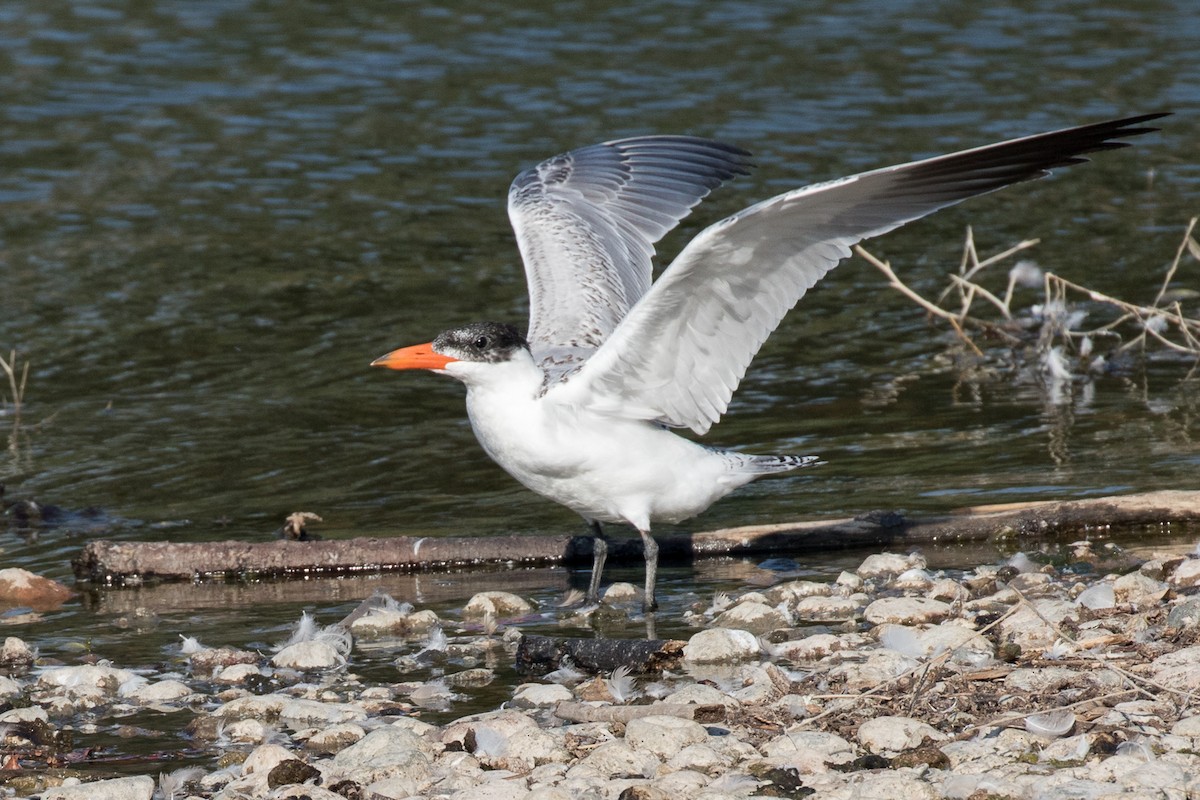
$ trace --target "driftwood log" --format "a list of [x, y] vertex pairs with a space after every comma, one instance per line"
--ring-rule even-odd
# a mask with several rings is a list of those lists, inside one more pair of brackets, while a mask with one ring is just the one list
[[656, 672], [678, 666], [686, 642], [681, 640], [641, 639], [579, 638], [551, 637], [527, 634], [520, 639], [515, 658], [516, 668], [524, 672], [542, 674], [557, 669], [566, 658], [572, 666], [589, 673], [606, 673], [624, 665], [636, 673]]
[[[591, 558], [592, 537], [548, 536], [411, 537], [361, 538], [343, 540], [250, 542], [236, 541], [176, 543], [99, 540], [89, 541], [72, 563], [78, 579], [106, 583], [138, 583], [146, 579], [191, 581], [199, 578], [287, 576], [308, 577], [419, 570], [489, 564], [588, 564]], [[875, 512], [855, 518], [752, 526], [658, 537], [661, 562], [678, 562], [708, 556], [798, 552], [870, 546], [905, 548], [920, 544], [974, 541], [996, 537], [1035, 537], [1100, 534], [1144, 526], [1200, 527], [1200, 491], [1160, 491], [1135, 495], [971, 507], [940, 515], [908, 517], [896, 512]], [[642, 544], [636, 537], [610, 543], [610, 561], [641, 560]]]

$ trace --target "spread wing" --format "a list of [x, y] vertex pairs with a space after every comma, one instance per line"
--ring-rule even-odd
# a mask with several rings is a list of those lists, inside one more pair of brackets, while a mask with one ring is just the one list
[[622, 417], [653, 420], [703, 433], [721, 417], [754, 355], [788, 310], [824, 275], [850, 254], [852, 245], [970, 197], [990, 192], [1012, 183], [1045, 176], [1050, 169], [1085, 162], [1082, 154], [1128, 146], [1117, 139], [1155, 131], [1141, 124], [1166, 115], [1151, 114], [1045, 133], [869, 172], [788, 192], [753, 206], [702, 231], [689, 244], [580, 370], [549, 390], [559, 399]]
[[526, 268], [530, 299], [530, 322], [527, 337], [533, 355], [552, 379], [578, 366], [599, 347], [650, 286], [654, 245], [718, 184], [749, 170], [748, 152], [706, 139], [675, 136], [651, 136], [620, 140], [578, 149], [548, 160], [519, 174], [510, 188], [508, 210]]

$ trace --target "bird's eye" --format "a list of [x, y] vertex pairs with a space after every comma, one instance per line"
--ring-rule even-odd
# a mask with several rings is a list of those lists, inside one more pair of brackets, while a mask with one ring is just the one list
[[481, 335], [474, 340], [473, 345], [475, 348], [481, 350], [486, 348], [489, 344], [489, 340], [487, 336], [483, 336]]

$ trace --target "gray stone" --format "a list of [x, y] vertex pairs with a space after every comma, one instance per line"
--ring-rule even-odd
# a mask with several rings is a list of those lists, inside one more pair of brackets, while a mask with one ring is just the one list
[[748, 631], [723, 628], [710, 628], [693, 635], [683, 649], [683, 660], [698, 663], [729, 663], [758, 657], [762, 649], [756, 636]]
[[154, 779], [148, 776], [136, 776], [88, 782], [73, 786], [61, 786], [45, 790], [41, 795], [42, 800], [150, 800], [155, 788]]
[[630, 720], [626, 727], [625, 740], [634, 750], [650, 752], [662, 759], [669, 759], [689, 745], [705, 742], [708, 738], [708, 734], [704, 727], [694, 721], [672, 716], [646, 716]]

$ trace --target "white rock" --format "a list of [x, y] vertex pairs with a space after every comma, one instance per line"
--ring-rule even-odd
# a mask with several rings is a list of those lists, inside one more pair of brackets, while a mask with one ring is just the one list
[[1027, 606], [1023, 606], [1001, 622], [999, 627], [1003, 640], [1011, 641], [1023, 648], [1043, 648], [1051, 646], [1059, 639], [1059, 633], [1045, 621], [1046, 619], [1058, 626], [1066, 620], [1078, 620], [1079, 608], [1069, 601], [1052, 598], [1042, 598], [1030, 601], [1037, 611]]
[[1168, 653], [1155, 659], [1150, 663], [1149, 668], [1155, 680], [1172, 688], [1188, 691], [1200, 690], [1200, 646], [1192, 646]]
[[856, 570], [856, 574], [863, 578], [874, 578], [899, 575], [914, 567], [921, 568], [925, 567], [925, 560], [918, 556], [908, 556], [892, 553], [879, 553], [868, 556]]
[[843, 597], [809, 596], [798, 601], [793, 610], [796, 617], [803, 620], [819, 622], [833, 622], [856, 619], [861, 610], [861, 605], [855, 598]]
[[30, 666], [36, 658], [36, 653], [26, 642], [18, 637], [10, 636], [5, 638], [4, 642], [0, 649], [0, 664], [7, 666]]
[[270, 721], [278, 718], [281, 708], [294, 699], [286, 695], [276, 694], [268, 695], [250, 695], [236, 698], [217, 708], [213, 713], [224, 721], [252, 718]]
[[857, 800], [936, 800], [939, 796], [932, 786], [914, 775], [888, 771], [859, 773], [859, 779], [854, 786], [853, 797]]
[[946, 735], [929, 725], [916, 719], [906, 717], [885, 715], [873, 718], [863, 722], [859, 727], [857, 735], [859, 743], [875, 754], [892, 754], [920, 746], [925, 739], [938, 743], [945, 739]]
[[451, 800], [525, 800], [527, 793], [526, 789], [518, 779], [501, 779], [497, 775], [496, 778], [473, 787], [459, 790], [450, 796]]
[[934, 579], [925, 596], [935, 599], [949, 602], [966, 600], [969, 596], [969, 591], [957, 581], [948, 578]]
[[[1191, 716], [1181, 719], [1172, 726], [1170, 730], [1171, 734], [1195, 738], [1200, 737], [1200, 713], [1195, 713]], [[4, 719], [3, 715], [0, 715], [0, 720]]]
[[46, 670], [38, 676], [38, 685], [45, 688], [57, 687], [67, 689], [79, 689], [85, 687], [98, 688], [103, 695], [115, 695], [121, 685], [133, 680], [138, 680], [140, 676], [130, 670], [120, 669], [102, 664], [58, 667]]
[[271, 731], [264, 723], [256, 719], [246, 719], [235, 721], [224, 727], [223, 732], [232, 742], [262, 743], [270, 735]]
[[1143, 609], [1159, 604], [1166, 595], [1169, 589], [1166, 583], [1156, 580], [1138, 572], [1132, 572], [1118, 578], [1112, 583], [1116, 602], [1131, 604], [1137, 608]]
[[732, 764], [732, 760], [729, 756], [719, 753], [705, 743], [687, 745], [668, 760], [666, 766], [670, 771], [689, 770], [714, 776], [725, 773]]
[[45, 708], [38, 706], [28, 706], [26, 707], [13, 708], [1, 713], [0, 714], [0, 722], [8, 723], [23, 722], [48, 722], [49, 716]]
[[738, 705], [737, 701], [728, 694], [714, 687], [699, 683], [685, 685], [664, 698], [664, 702], [675, 704], [722, 705], [733, 707]]
[[433, 748], [430, 743], [409, 731], [390, 726], [373, 730], [361, 740], [340, 751], [327, 762], [328, 772], [324, 780], [327, 785], [345, 777], [363, 785], [393, 778], [408, 779], [420, 784], [430, 776]]
[[800, 730], [783, 735], [763, 744], [762, 752], [776, 764], [795, 767], [802, 773], [816, 773], [829, 771], [827, 764], [843, 764], [852, 761], [858, 754], [852, 744], [836, 734]]
[[919, 662], [915, 659], [890, 650], [881, 650], [870, 653], [864, 662], [839, 664], [831, 669], [831, 674], [843, 677], [849, 689], [860, 690], [870, 688], [885, 682], [913, 669]]
[[805, 597], [814, 596], [830, 596], [832, 587], [827, 583], [805, 580], [796, 580], [777, 585], [768, 589], [765, 593], [769, 601], [776, 604], [783, 602], [793, 603]]
[[744, 705], [762, 705], [777, 699], [789, 691], [791, 682], [776, 665], [769, 663], [764, 665], [754, 664], [741, 665], [735, 674], [735, 681], [742, 686], [730, 692], [730, 696]]
[[343, 723], [328, 727], [315, 733], [305, 741], [304, 748], [313, 752], [330, 754], [338, 752], [360, 740], [365, 736], [365, 731], [360, 725], [353, 723]]
[[741, 661], [758, 657], [761, 650], [757, 637], [748, 631], [722, 628], [710, 628], [693, 635], [683, 649], [683, 660], [695, 663], [723, 663]]
[[351, 703], [327, 703], [301, 698], [297, 698], [289, 701], [280, 708], [278, 714], [280, 722], [294, 730], [309, 727], [327, 727], [339, 724], [364, 720], [368, 714], [361, 706]]
[[951, 608], [946, 602], [923, 597], [886, 597], [874, 601], [865, 608], [864, 617], [867, 621], [874, 624], [893, 623], [911, 625], [939, 622], [950, 616]]
[[138, 686], [123, 695], [133, 701], [144, 704], [155, 703], [162, 703], [179, 700], [190, 697], [196, 694], [185, 684], [177, 680], [163, 680]]
[[264, 675], [263, 671], [256, 665], [247, 663], [240, 663], [217, 668], [213, 673], [212, 680], [217, 683], [234, 685], [242, 683], [252, 676], [259, 677]]
[[788, 622], [782, 613], [770, 606], [757, 602], [741, 602], [724, 612], [715, 619], [713, 624], [718, 627], [739, 629], [761, 634], [786, 626]]
[[473, 735], [476, 744], [474, 755], [484, 764], [493, 769], [509, 769], [525, 773], [541, 764], [569, 761], [569, 756], [552, 733], [541, 728], [535, 720], [521, 712], [503, 710], [476, 715], [451, 723], [442, 732], [441, 741], [448, 744], [454, 742], [465, 749], [468, 735]]
[[544, 786], [533, 789], [520, 800], [573, 800], [573, 798], [564, 790], [555, 786]]
[[487, 591], [478, 593], [471, 598], [464, 607], [463, 614], [467, 617], [481, 617], [489, 613], [493, 614], [498, 617], [511, 617], [518, 616], [532, 612], [535, 608], [530, 602], [512, 593], [500, 591]]
[[689, 745], [704, 742], [710, 737], [703, 726], [691, 720], [670, 716], [647, 716], [630, 720], [626, 727], [625, 740], [629, 746], [639, 751], [646, 751], [664, 759], [669, 759]]
[[1005, 676], [1004, 682], [1007, 687], [1042, 695], [1073, 685], [1086, 685], [1086, 675], [1071, 669], [1059, 667], [1036, 667], [1034, 668], [1017, 668]]
[[[364, 787], [363, 796], [378, 800], [403, 800], [416, 797], [420, 794], [418, 782], [407, 778], [394, 777], [374, 782]], [[308, 784], [303, 788], [308, 788]]]
[[331, 643], [321, 640], [308, 640], [299, 642], [286, 646], [271, 658], [271, 663], [281, 668], [305, 671], [327, 670], [342, 666], [346, 663], [345, 656]]
[[[1091, 748], [1093, 737], [1086, 734], [1080, 734], [1063, 738], [1046, 741], [1038, 755], [1038, 760], [1043, 763], [1056, 761], [1063, 762], [1073, 761], [1082, 763], [1087, 757]], [[1057, 711], [1067, 711], [1064, 709], [1057, 709]]]
[[1187, 782], [1187, 775], [1181, 767], [1161, 759], [1157, 759], [1141, 765], [1124, 774], [1121, 778], [1122, 785], [1132, 788], [1144, 788], [1160, 790], [1178, 789]]
[[155, 784], [154, 779], [148, 776], [138, 776], [95, 781], [72, 786], [61, 786], [45, 790], [40, 796], [44, 800], [149, 800], [153, 794]]
[[356, 638], [375, 639], [390, 636], [407, 636], [426, 632], [440, 624], [440, 620], [437, 614], [431, 610], [407, 611], [400, 608], [384, 606], [372, 609], [351, 623], [350, 631]]
[[235, 797], [264, 795], [268, 789], [268, 779], [270, 771], [282, 761], [295, 758], [290, 752], [281, 746], [273, 744], [263, 744], [251, 751], [241, 766], [241, 775], [228, 784], [223, 792]]
[[656, 774], [660, 761], [652, 752], [633, 748], [627, 741], [615, 740], [600, 744], [591, 751], [580, 763], [594, 769], [609, 780], [620, 778], [651, 778]]
[[618, 582], [612, 584], [605, 589], [602, 596], [602, 602], [612, 605], [640, 600], [641, 596], [641, 592], [632, 583], [624, 582]]
[[1200, 558], [1189, 558], [1181, 562], [1172, 572], [1168, 580], [1172, 586], [1187, 587], [1200, 585]]
[[22, 692], [22, 686], [18, 681], [8, 676], [0, 675], [0, 698], [18, 695]]
[[524, 684], [516, 688], [512, 702], [514, 706], [521, 708], [542, 708], [555, 706], [560, 702], [573, 700], [574, 696], [570, 689], [560, 684]]
[[268, 773], [281, 762], [295, 757], [290, 751], [276, 744], [263, 744], [251, 751], [242, 764], [242, 774], [260, 773], [264, 775]]
[[820, 660], [847, 647], [841, 637], [831, 634], [822, 633], [812, 635], [802, 639], [782, 642], [775, 646], [774, 655], [800, 663], [812, 663]]
[[710, 777], [693, 770], [681, 769], [658, 778], [655, 782], [655, 786], [672, 798], [688, 799], [697, 797], [710, 782]]
[[839, 575], [835, 582], [838, 587], [852, 589], [858, 589], [862, 587], [864, 582], [861, 577], [853, 573], [846, 571], [842, 571]]

